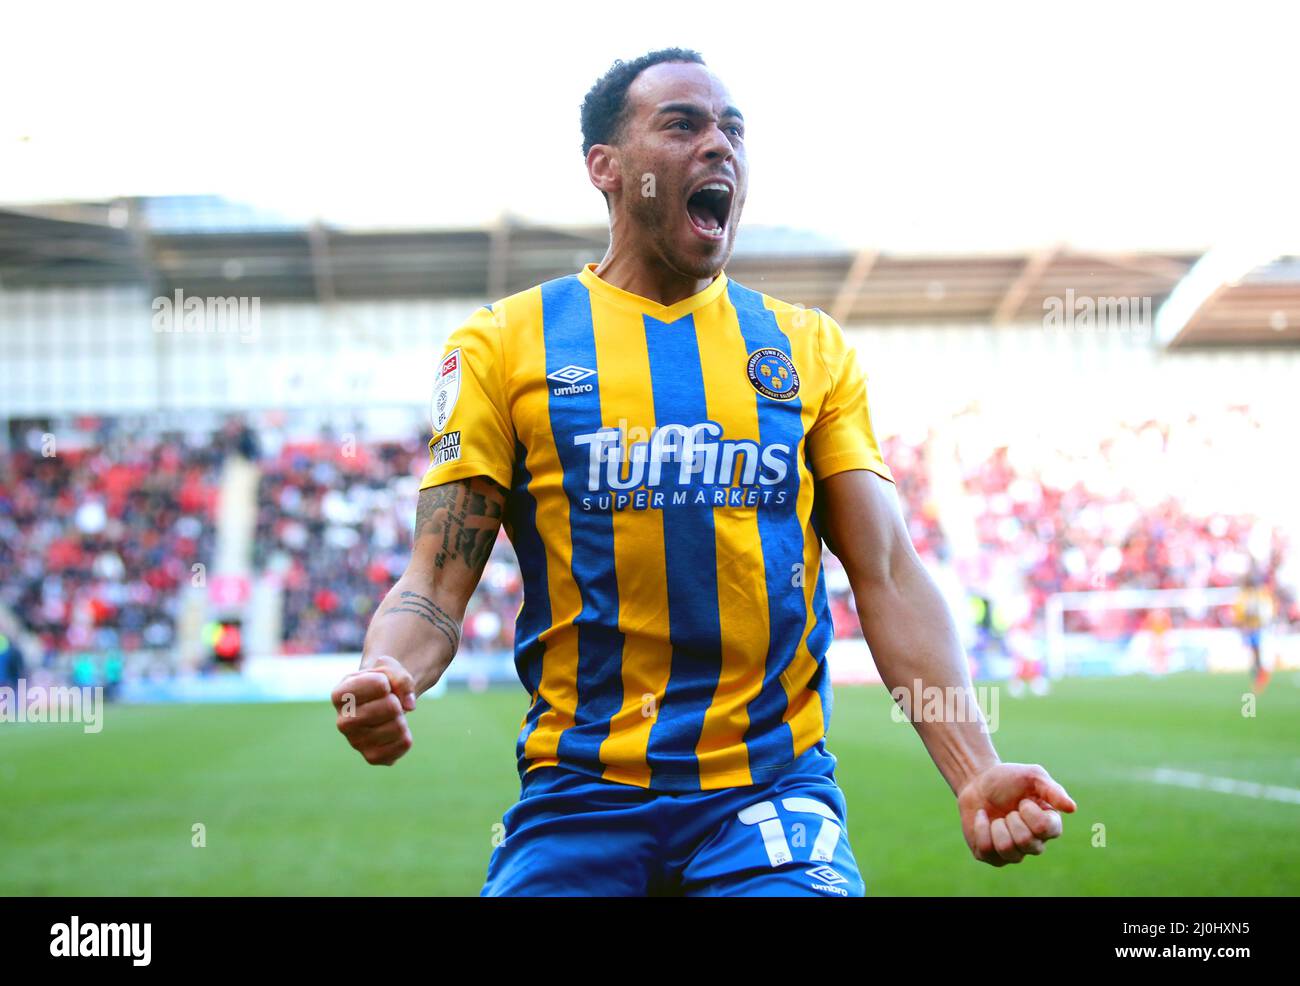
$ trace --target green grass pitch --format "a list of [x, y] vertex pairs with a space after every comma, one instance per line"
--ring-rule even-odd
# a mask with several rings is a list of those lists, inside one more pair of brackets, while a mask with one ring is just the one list
[[[79, 725], [0, 724], [0, 893], [7, 895], [474, 895], [480, 889], [497, 822], [518, 793], [512, 745], [526, 697], [517, 689], [425, 699], [412, 717], [416, 748], [393, 768], [369, 768], [335, 731], [329, 704], [108, 707], [100, 734], [86, 734]], [[1241, 715], [1246, 676], [1187, 674], [1163, 678], [1074, 679], [1057, 683], [1050, 696], [1013, 699], [1002, 692], [995, 740], [1004, 759], [1041, 762], [1066, 786], [1081, 807], [1043, 857], [998, 870], [972, 861], [961, 839], [953, 800], [909, 724], [892, 722], [888, 695], [879, 686], [837, 689], [829, 746], [839, 759], [838, 778], [848, 797], [850, 838], [872, 895], [1300, 895], [1300, 804], [1287, 800], [1300, 785], [1300, 674], [1277, 674], [1251, 717]], [[1161, 767], [1273, 786], [1280, 800], [1152, 783], [1141, 772]], [[194, 825], [204, 825], [205, 847], [192, 846]]]

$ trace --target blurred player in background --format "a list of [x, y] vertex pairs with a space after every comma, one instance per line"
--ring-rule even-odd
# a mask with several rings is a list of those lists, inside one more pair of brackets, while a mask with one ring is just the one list
[[1268, 684], [1270, 673], [1264, 664], [1262, 643], [1263, 631], [1273, 613], [1273, 598], [1268, 586], [1252, 572], [1242, 578], [1241, 592], [1234, 606], [1235, 619], [1251, 655], [1252, 690], [1257, 694], [1261, 693]]
[[[846, 566], [864, 633], [888, 688], [949, 690], [970, 700], [960, 721], [915, 721], [915, 727], [955, 796], [963, 835], [975, 858], [999, 866], [1041, 852], [1075, 804], [1041, 766], [1000, 762], [975, 705], [966, 660], [943, 599], [914, 551], [869, 419], [864, 373], [833, 319], [746, 289], [724, 275], [747, 194], [745, 121], [724, 87], [695, 52], [669, 48], [611, 68], [587, 95], [581, 117], [588, 175], [608, 204], [612, 243], [603, 261], [482, 308], [450, 337], [436, 377], [430, 463], [419, 498], [412, 561], [369, 626], [361, 667], [334, 690], [338, 727], [371, 764], [392, 764], [412, 746], [405, 715], [454, 658], [465, 609], [503, 522], [519, 557], [526, 592], [516, 634], [516, 668], [531, 698], [516, 747], [522, 791], [489, 864], [484, 894], [856, 896], [866, 891], [846, 834], [846, 809], [825, 739], [833, 699], [825, 656], [833, 631], [820, 557], [824, 540]], [[807, 137], [810, 180], [834, 180], [818, 134]]]

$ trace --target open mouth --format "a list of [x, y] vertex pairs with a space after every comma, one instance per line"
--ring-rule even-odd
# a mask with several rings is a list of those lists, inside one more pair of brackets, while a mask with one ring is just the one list
[[688, 197], [687, 204], [687, 212], [691, 222], [697, 233], [708, 239], [720, 239], [724, 234], [732, 202], [732, 188], [724, 182], [712, 182], [704, 185]]

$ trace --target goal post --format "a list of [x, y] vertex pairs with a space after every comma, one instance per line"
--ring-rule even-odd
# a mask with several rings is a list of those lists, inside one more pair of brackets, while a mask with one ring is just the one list
[[1080, 673], [1104, 673], [1096, 669], [1112, 664], [1111, 673], [1192, 669], [1211, 670], [1237, 664], [1245, 648], [1241, 630], [1234, 626], [1179, 625], [1174, 621], [1115, 632], [1110, 636], [1095, 631], [1067, 632], [1067, 614], [1077, 612], [1099, 615], [1124, 611], [1147, 616], [1155, 611], [1180, 612], [1189, 616], [1194, 625], [1206, 619], [1214, 609], [1236, 604], [1242, 591], [1234, 586], [1217, 588], [1131, 589], [1061, 592], [1049, 596], [1045, 605], [1045, 633], [1047, 674], [1054, 678]]

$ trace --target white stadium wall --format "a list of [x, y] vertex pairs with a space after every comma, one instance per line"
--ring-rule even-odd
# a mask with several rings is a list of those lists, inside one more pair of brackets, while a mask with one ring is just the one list
[[1249, 404], [1265, 415], [1295, 422], [1300, 400], [1300, 351], [1280, 349], [1162, 350], [1141, 332], [1049, 330], [1032, 323], [995, 328], [978, 324], [914, 325], [845, 329], [865, 370], [877, 431], [895, 433], [945, 420], [978, 400], [982, 414], [1035, 415], [1060, 422], [1100, 413], [1113, 418], [1158, 417], [1203, 409], [1207, 413], [1231, 404]]
[[384, 300], [323, 305], [313, 302], [261, 302], [243, 322], [206, 331], [158, 331], [153, 296], [139, 288], [81, 288], [77, 289], [0, 291], [0, 418], [74, 414], [110, 414], [193, 409], [226, 410], [407, 404], [424, 405], [429, 399], [433, 367], [446, 336], [480, 305], [482, 300]]
[[[313, 408], [427, 403], [434, 365], [445, 339], [484, 299], [391, 299], [323, 304], [312, 301], [261, 302], [248, 324], [221, 331], [157, 331], [154, 298], [144, 288], [0, 289], [0, 417], [127, 413], [155, 410]], [[867, 372], [877, 430], [887, 435], [945, 419], [977, 399], [984, 413], [1033, 414], [1061, 420], [1101, 411], [1127, 417], [1244, 402], [1295, 421], [1300, 402], [1300, 350], [1238, 350], [1165, 353], [1151, 342], [1148, 333], [1043, 329], [1040, 325], [909, 325], [845, 329]]]

